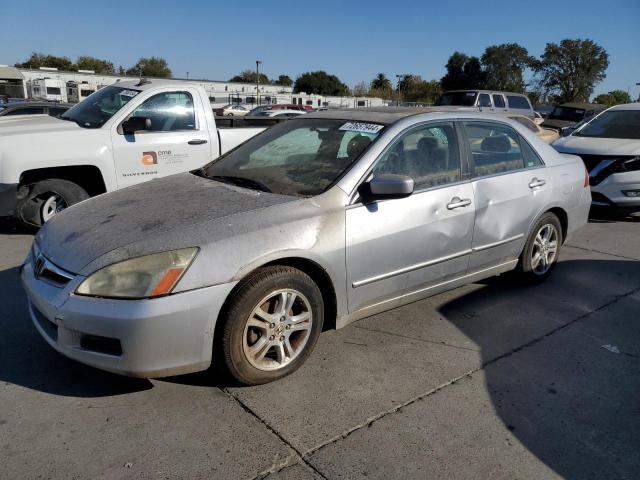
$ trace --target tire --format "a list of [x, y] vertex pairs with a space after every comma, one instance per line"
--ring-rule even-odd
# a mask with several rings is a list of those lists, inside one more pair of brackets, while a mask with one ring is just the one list
[[[219, 365], [234, 381], [244, 385], [255, 385], [267, 383], [289, 375], [300, 367], [310, 355], [320, 334], [324, 317], [324, 306], [321, 293], [318, 287], [308, 275], [297, 269], [285, 266], [272, 266], [260, 269], [241, 282], [224, 311], [221, 321], [220, 337], [215, 343], [214, 357]], [[286, 302], [292, 303], [291, 309], [286, 310]]]
[[89, 194], [80, 186], [70, 181], [61, 179], [52, 178], [21, 186], [18, 195], [18, 206], [17, 210], [18, 216], [22, 222], [33, 226], [40, 227], [54, 215], [72, 205], [89, 198]]
[[562, 245], [563, 232], [561, 223], [556, 215], [548, 211], [537, 221], [528, 238], [518, 263], [516, 270], [522, 280], [528, 283], [539, 283], [547, 279], [555, 267], [557, 263]]

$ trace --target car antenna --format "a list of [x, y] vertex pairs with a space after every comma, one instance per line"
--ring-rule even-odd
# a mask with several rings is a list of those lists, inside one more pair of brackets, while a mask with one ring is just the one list
[[140, 78], [140, 79], [139, 83], [134, 86], [142, 86], [147, 84], [151, 84], [151, 81], [145, 78]]

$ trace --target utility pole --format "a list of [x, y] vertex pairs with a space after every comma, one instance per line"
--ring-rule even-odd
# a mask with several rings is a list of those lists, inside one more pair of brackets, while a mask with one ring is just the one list
[[[640, 92], [637, 100], [637, 102], [639, 102], [640, 104]], [[640, 86], [640, 82], [637, 82], [636, 85], [639, 86]]]
[[259, 71], [259, 65], [263, 62], [260, 60], [256, 60], [256, 101], [258, 106], [260, 105], [260, 101], [259, 86], [260, 82]]
[[396, 74], [397, 82], [397, 95], [396, 106], [399, 106], [400, 94], [400, 83], [401, 81], [404, 76], [403, 74]]

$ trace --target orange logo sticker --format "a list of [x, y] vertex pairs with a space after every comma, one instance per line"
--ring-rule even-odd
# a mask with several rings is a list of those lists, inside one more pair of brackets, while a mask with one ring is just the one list
[[142, 164], [145, 165], [152, 165], [157, 164], [157, 156], [156, 152], [152, 151], [148, 152], [143, 152], [142, 160]]

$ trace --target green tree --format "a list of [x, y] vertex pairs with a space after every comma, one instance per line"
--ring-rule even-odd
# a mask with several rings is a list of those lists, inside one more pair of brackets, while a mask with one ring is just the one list
[[605, 49], [591, 40], [573, 39], [563, 39], [560, 44], [552, 43], [547, 43], [543, 54], [536, 67], [540, 83], [546, 93], [554, 96], [556, 101], [560, 103], [575, 101], [587, 101], [593, 92], [594, 86], [606, 77], [605, 72], [609, 64], [609, 56]]
[[477, 57], [470, 57], [463, 53], [455, 51], [449, 58], [446, 67], [447, 73], [442, 78], [440, 82], [443, 90], [470, 89], [483, 88], [485, 83], [485, 74], [482, 68], [480, 61]]
[[293, 85], [293, 81], [288, 75], [282, 74], [281, 74], [275, 82], [278, 85], [287, 86], [291, 86]]
[[517, 92], [521, 93], [525, 92], [524, 69], [535, 64], [535, 59], [529, 55], [527, 49], [515, 43], [495, 45], [486, 48], [481, 58], [481, 61], [485, 76], [485, 88], [496, 90]]
[[270, 83], [269, 79], [265, 74], [261, 73], [257, 76], [256, 72], [248, 69], [243, 71], [239, 74], [233, 77], [229, 80], [230, 82], [249, 83], [256, 84], [259, 77], [259, 83], [266, 84]]
[[408, 74], [402, 76], [399, 85], [400, 94], [402, 101], [416, 103], [433, 104], [441, 92], [440, 82], [436, 80], [427, 81], [423, 80], [421, 76]]
[[97, 73], [104, 74], [114, 74], [114, 66], [112, 62], [104, 60], [89, 56], [79, 56], [76, 62], [76, 68], [79, 70], [92, 70]]
[[632, 103], [632, 99], [628, 92], [621, 90], [614, 90], [605, 94], [601, 94], [595, 97], [594, 102], [604, 105], [609, 106], [615, 106], [613, 105]]
[[127, 69], [126, 74], [135, 76], [152, 77], [164, 78], [171, 77], [172, 73], [165, 59], [153, 56], [148, 58], [141, 57], [133, 67]]
[[41, 67], [57, 68], [58, 70], [71, 71], [77, 69], [69, 57], [63, 56], [62, 57], [46, 54], [35, 52], [33, 52], [29, 58], [24, 63], [16, 63], [15, 66], [19, 68], [28, 68], [37, 69]]
[[391, 82], [384, 73], [378, 73], [375, 79], [371, 81], [371, 89], [374, 89], [382, 91], [387, 90], [392, 90], [392, 86]]
[[312, 72], [307, 72], [298, 76], [294, 84], [294, 92], [297, 93], [304, 92], [312, 94], [325, 95], [343, 95], [348, 88], [345, 84], [343, 84], [337, 76], [328, 74], [324, 71], [316, 71]]

